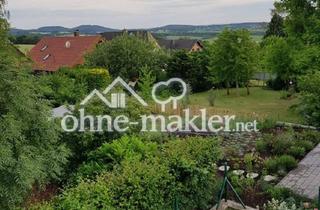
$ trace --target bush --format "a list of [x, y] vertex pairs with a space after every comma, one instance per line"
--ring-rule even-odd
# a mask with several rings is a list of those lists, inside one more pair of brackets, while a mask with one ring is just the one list
[[269, 151], [269, 147], [268, 143], [263, 140], [260, 140], [256, 142], [256, 148], [259, 153], [265, 154]]
[[290, 148], [293, 144], [290, 133], [289, 135], [281, 135], [276, 137], [274, 141], [273, 148], [272, 150], [273, 154], [278, 155], [286, 154], [289, 147]]
[[288, 151], [288, 154], [296, 158], [301, 158], [305, 156], [306, 152], [305, 148], [296, 146], [291, 146]]
[[300, 103], [298, 106], [298, 110], [304, 118], [310, 125], [319, 126], [320, 126], [320, 110], [319, 106], [320, 102], [320, 72], [317, 71], [316, 73], [301, 77], [298, 83], [299, 89], [302, 91]]
[[106, 143], [96, 150], [92, 152], [88, 155], [88, 161], [79, 167], [77, 175], [77, 179], [89, 178], [93, 178], [98, 175], [104, 171], [111, 171], [115, 167], [121, 164], [123, 160], [135, 158], [139, 160], [143, 160], [150, 156], [155, 155], [157, 150], [157, 146], [155, 143], [143, 142], [140, 137], [134, 136], [124, 136], [119, 139], [110, 144], [111, 143]]
[[297, 147], [300, 147], [305, 149], [305, 151], [310, 151], [314, 148], [314, 144], [312, 142], [305, 140], [297, 140], [295, 143], [296, 148]]
[[[154, 143], [149, 143], [138, 137], [125, 136], [121, 138], [119, 142], [104, 145], [90, 155], [93, 163], [97, 163], [98, 167], [93, 167], [88, 171], [92, 174], [96, 168], [101, 172], [96, 181], [82, 181], [76, 186], [68, 189], [57, 199], [49, 206], [55, 209], [156, 209], [171, 209], [174, 200], [177, 199], [180, 209], [206, 209], [211, 206], [212, 194], [218, 192], [214, 165], [220, 157], [219, 142], [215, 139], [205, 139], [197, 137], [193, 137], [186, 139], [177, 139], [166, 142], [162, 145], [158, 145]], [[86, 168], [83, 172], [87, 173]]]
[[304, 131], [300, 133], [299, 133], [297, 137], [299, 141], [300, 140], [305, 140], [311, 142], [312, 142], [316, 145], [320, 143], [320, 132], [316, 131]]
[[182, 140], [173, 140], [164, 145], [162, 154], [163, 160], [169, 167], [171, 172], [175, 178], [176, 188], [176, 192], [179, 197], [178, 198], [181, 204], [181, 209], [206, 209], [210, 206], [210, 202], [212, 198], [212, 194], [218, 191], [216, 184], [217, 180], [215, 176], [215, 167], [213, 166], [221, 156], [221, 152], [219, 148], [219, 142], [214, 138], [189, 137], [188, 139]]
[[287, 155], [283, 155], [277, 157], [271, 158], [265, 161], [265, 166], [268, 171], [272, 173], [276, 173], [282, 171], [280, 170], [284, 170], [286, 172], [288, 172], [293, 169], [297, 166], [297, 162], [294, 157]]

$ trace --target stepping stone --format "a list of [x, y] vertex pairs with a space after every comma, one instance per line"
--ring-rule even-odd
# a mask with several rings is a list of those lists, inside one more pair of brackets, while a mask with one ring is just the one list
[[249, 178], [255, 179], [259, 177], [259, 174], [257, 173], [248, 173], [246, 177]]
[[264, 177], [264, 181], [269, 182], [275, 181], [277, 178], [277, 177], [269, 175], [268, 175]]
[[234, 170], [232, 173], [238, 176], [239, 176], [243, 175], [245, 171], [243, 170]]

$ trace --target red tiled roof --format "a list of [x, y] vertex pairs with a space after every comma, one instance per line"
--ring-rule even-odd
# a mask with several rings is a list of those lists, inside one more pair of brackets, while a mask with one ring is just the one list
[[102, 39], [100, 35], [98, 36], [85, 36], [63, 37], [44, 37], [33, 47], [29, 53], [30, 58], [33, 60], [34, 64], [33, 69], [40, 71], [56, 71], [62, 67], [73, 67], [84, 63], [84, 55], [89, 52], [93, 50], [96, 46]]

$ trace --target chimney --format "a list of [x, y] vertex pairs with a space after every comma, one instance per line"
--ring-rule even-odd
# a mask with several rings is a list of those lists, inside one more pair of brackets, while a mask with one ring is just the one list
[[80, 31], [78, 29], [74, 31], [74, 37], [79, 37], [80, 35]]

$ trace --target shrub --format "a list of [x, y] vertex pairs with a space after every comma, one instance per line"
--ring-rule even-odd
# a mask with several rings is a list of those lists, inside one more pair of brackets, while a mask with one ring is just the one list
[[78, 185], [68, 189], [56, 200], [50, 205], [58, 209], [158, 209], [170, 209], [176, 197], [181, 209], [206, 209], [210, 206], [212, 199], [212, 193], [218, 192], [214, 163], [219, 159], [220, 155], [219, 143], [216, 138], [210, 139], [205, 139], [197, 137], [193, 137], [186, 139], [177, 139], [169, 141], [160, 146], [155, 143], [144, 141], [141, 137], [133, 136], [124, 136], [121, 139], [110, 144], [106, 144], [90, 154], [91, 164], [86, 164], [87, 168], [82, 168], [84, 174], [80, 178], [89, 174], [93, 180], [94, 170], [101, 170], [96, 181], [81, 181]]
[[291, 155], [296, 158], [301, 158], [305, 156], [306, 152], [305, 148], [296, 146], [291, 146], [288, 151], [288, 154]]
[[262, 140], [257, 141], [256, 143], [256, 147], [257, 151], [264, 154], [268, 152], [269, 147], [268, 143], [261, 139]]
[[314, 148], [314, 144], [312, 142], [305, 140], [297, 140], [295, 143], [296, 148], [297, 147], [300, 147], [305, 149], [305, 151], [310, 151]]
[[275, 137], [273, 145], [273, 149], [272, 150], [273, 154], [278, 155], [286, 154], [289, 147], [290, 148], [293, 144], [293, 137], [291, 133], [284, 133], [286, 134], [282, 134]]
[[281, 171], [279, 170], [283, 170], [287, 172], [293, 169], [297, 166], [297, 162], [294, 157], [287, 155], [284, 155], [272, 158], [271, 158], [265, 161], [265, 165], [267, 170], [272, 173], [275, 173]]
[[[110, 190], [105, 183], [104, 179], [100, 177], [95, 181], [83, 181], [73, 188], [70, 188], [66, 190], [54, 201], [52, 205], [51, 204], [52, 209], [60, 210], [95, 209], [108, 209], [112, 210], [116, 209], [112, 207], [112, 198]], [[44, 207], [39, 209], [45, 209]]]
[[182, 209], [206, 209], [210, 206], [211, 196], [213, 192], [218, 192], [216, 184], [215, 169], [213, 166], [221, 156], [221, 154], [218, 139], [212, 138], [191, 137], [184, 140], [173, 140], [164, 145], [162, 157], [164, 162], [169, 166], [171, 172], [175, 178], [176, 190]]
[[141, 138], [137, 136], [128, 136], [126, 135], [117, 140], [110, 144], [110, 143], [103, 144], [101, 147], [94, 151], [89, 154], [87, 162], [80, 166], [77, 175], [77, 179], [86, 178], [93, 178], [104, 171], [111, 171], [113, 168], [118, 166], [123, 160], [135, 158], [139, 160], [143, 160], [150, 156], [155, 155], [157, 150], [157, 146], [155, 143], [143, 142]]
[[299, 89], [301, 90], [301, 94], [302, 96], [300, 102], [298, 106], [298, 110], [300, 113], [304, 118], [310, 125], [319, 126], [320, 126], [320, 111], [319, 107], [320, 101], [320, 71], [315, 71], [317, 72], [313, 74], [309, 74], [300, 78], [298, 82]]
[[320, 132], [316, 131], [304, 131], [298, 134], [298, 139], [300, 140], [304, 140], [312, 142], [317, 145], [318, 144], [320, 143]]

